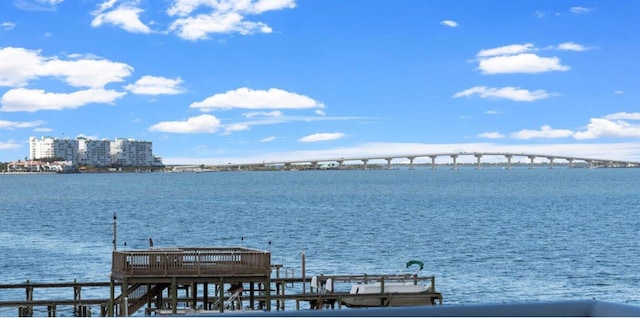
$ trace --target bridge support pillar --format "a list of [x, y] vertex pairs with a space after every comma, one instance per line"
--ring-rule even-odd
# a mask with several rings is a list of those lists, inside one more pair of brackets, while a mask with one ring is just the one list
[[368, 159], [362, 159], [363, 165], [364, 165], [363, 170], [367, 170], [367, 167]]
[[479, 170], [481, 170], [482, 169], [481, 164], [481, 159], [482, 155], [480, 154], [476, 154], [474, 155], [477, 159], [477, 165], [476, 169]]
[[536, 156], [528, 156], [528, 157], [530, 160], [530, 169], [534, 169], [534, 158], [535, 160]]
[[343, 164], [344, 162], [343, 160], [339, 160], [337, 161], [338, 165], [338, 168], [339, 170], [343, 168]]
[[507, 169], [510, 170], [512, 169], [511, 161], [513, 156], [514, 155], [505, 155], [505, 156], [507, 159]]
[[588, 160], [586, 161], [587, 165], [586, 164], [587, 169], [589, 169], [593, 168], [593, 160]]
[[450, 155], [450, 156], [453, 160], [453, 168], [451, 169], [456, 170], [457, 170], [457, 159], [458, 155], [453, 154], [455, 155]]
[[312, 168], [313, 170], [317, 170], [318, 164], [317, 160], [316, 162], [311, 162]]
[[385, 158], [386, 162], [387, 160], [387, 165], [386, 169], [389, 170], [391, 170], [391, 164], [392, 158]]
[[408, 158], [410, 162], [409, 170], [414, 170], [413, 162], [415, 158], [416, 157], [408, 157]]
[[574, 159], [567, 159], [568, 161], [568, 167], [569, 169], [573, 168], [573, 163]]
[[435, 161], [435, 159], [438, 157], [434, 155], [432, 155], [428, 157], [432, 158], [431, 159], [431, 170], [436, 170]]
[[549, 169], [552, 169], [553, 167], [553, 162], [555, 158], [556, 157], [547, 157], [547, 158], [549, 161]]

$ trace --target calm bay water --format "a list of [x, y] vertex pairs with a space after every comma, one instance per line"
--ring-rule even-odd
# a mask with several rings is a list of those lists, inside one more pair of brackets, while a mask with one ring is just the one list
[[[424, 275], [435, 275], [437, 289], [443, 293], [445, 304], [462, 304], [595, 299], [640, 305], [640, 169], [484, 169], [463, 168], [455, 171], [446, 169], [437, 170], [252, 172], [42, 175], [0, 175], [0, 283], [88, 281], [109, 281], [113, 231], [113, 212], [117, 213], [118, 249], [146, 249], [149, 236], [153, 238], [156, 247], [187, 246], [242, 246], [272, 250], [272, 260], [300, 273], [300, 253], [305, 250], [307, 276], [321, 274], [392, 274], [401, 272], [407, 260], [422, 260], [425, 264]], [[0, 299], [23, 299], [23, 290], [16, 295], [0, 294]], [[15, 309], [0, 309], [0, 315], [16, 315]]]

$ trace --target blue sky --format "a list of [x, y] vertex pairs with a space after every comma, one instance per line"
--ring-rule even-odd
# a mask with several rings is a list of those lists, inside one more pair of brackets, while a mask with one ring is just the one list
[[164, 158], [164, 162], [205, 164], [468, 151], [530, 152], [624, 160], [640, 161], [640, 64], [636, 53], [640, 50], [640, 1], [408, 1], [258, 0], [9, 0], [0, 2], [0, 162], [22, 159], [29, 153], [28, 137], [51, 136], [61, 138], [82, 136], [97, 139], [122, 137], [153, 142], [154, 154]]

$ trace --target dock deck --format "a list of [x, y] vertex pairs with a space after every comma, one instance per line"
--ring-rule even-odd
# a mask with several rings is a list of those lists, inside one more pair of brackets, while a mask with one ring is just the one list
[[[291, 309], [291, 301], [295, 301], [295, 310], [303, 309], [300, 302], [308, 303], [310, 309], [341, 307], [343, 298], [349, 296], [348, 289], [335, 288], [339, 285], [343, 287], [355, 283], [382, 282], [397, 282], [430, 284], [429, 292], [401, 295], [420, 297], [428, 304], [442, 303], [442, 295], [435, 291], [435, 280], [434, 276], [400, 275], [323, 275], [305, 278], [303, 257], [302, 277], [294, 277], [293, 271], [285, 270], [285, 277], [281, 276], [282, 264], [271, 264], [271, 252], [239, 247], [179, 247], [142, 250], [116, 250], [112, 252], [112, 270], [109, 282], [61, 283], [34, 283], [0, 285], [0, 290], [17, 289], [26, 290], [26, 300], [0, 300], [0, 307], [18, 307], [18, 316], [32, 316], [34, 307], [46, 307], [48, 316], [56, 316], [57, 306], [73, 306], [74, 314], [80, 316], [91, 315], [91, 306], [100, 306], [100, 316], [127, 316], [143, 309], [146, 314], [165, 312], [176, 314], [185, 308], [193, 312], [215, 311], [219, 312], [242, 309], [271, 311], [274, 304], [277, 311]], [[73, 299], [34, 300], [34, 289], [47, 289], [51, 288], [73, 288]], [[385, 293], [383, 288], [381, 293], [357, 295], [372, 300], [381, 306], [393, 306], [392, 300], [398, 297], [398, 293]], [[82, 296], [82, 288], [108, 288], [108, 296], [91, 299]], [[116, 289], [121, 290], [117, 296]], [[285, 301], [290, 303], [285, 307]]]
[[219, 277], [250, 276], [263, 277], [271, 274], [271, 263], [270, 252], [239, 247], [185, 247], [180, 248], [121, 251], [113, 251], [112, 262], [112, 278], [118, 280], [126, 278], [133, 280], [137, 278], [164, 277], [174, 276], [179, 277]]

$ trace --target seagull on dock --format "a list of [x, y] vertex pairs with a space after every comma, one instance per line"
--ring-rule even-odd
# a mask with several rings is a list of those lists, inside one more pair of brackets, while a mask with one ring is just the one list
[[149, 245], [150, 249], [153, 249], [154, 244], [152, 238], [149, 238]]

